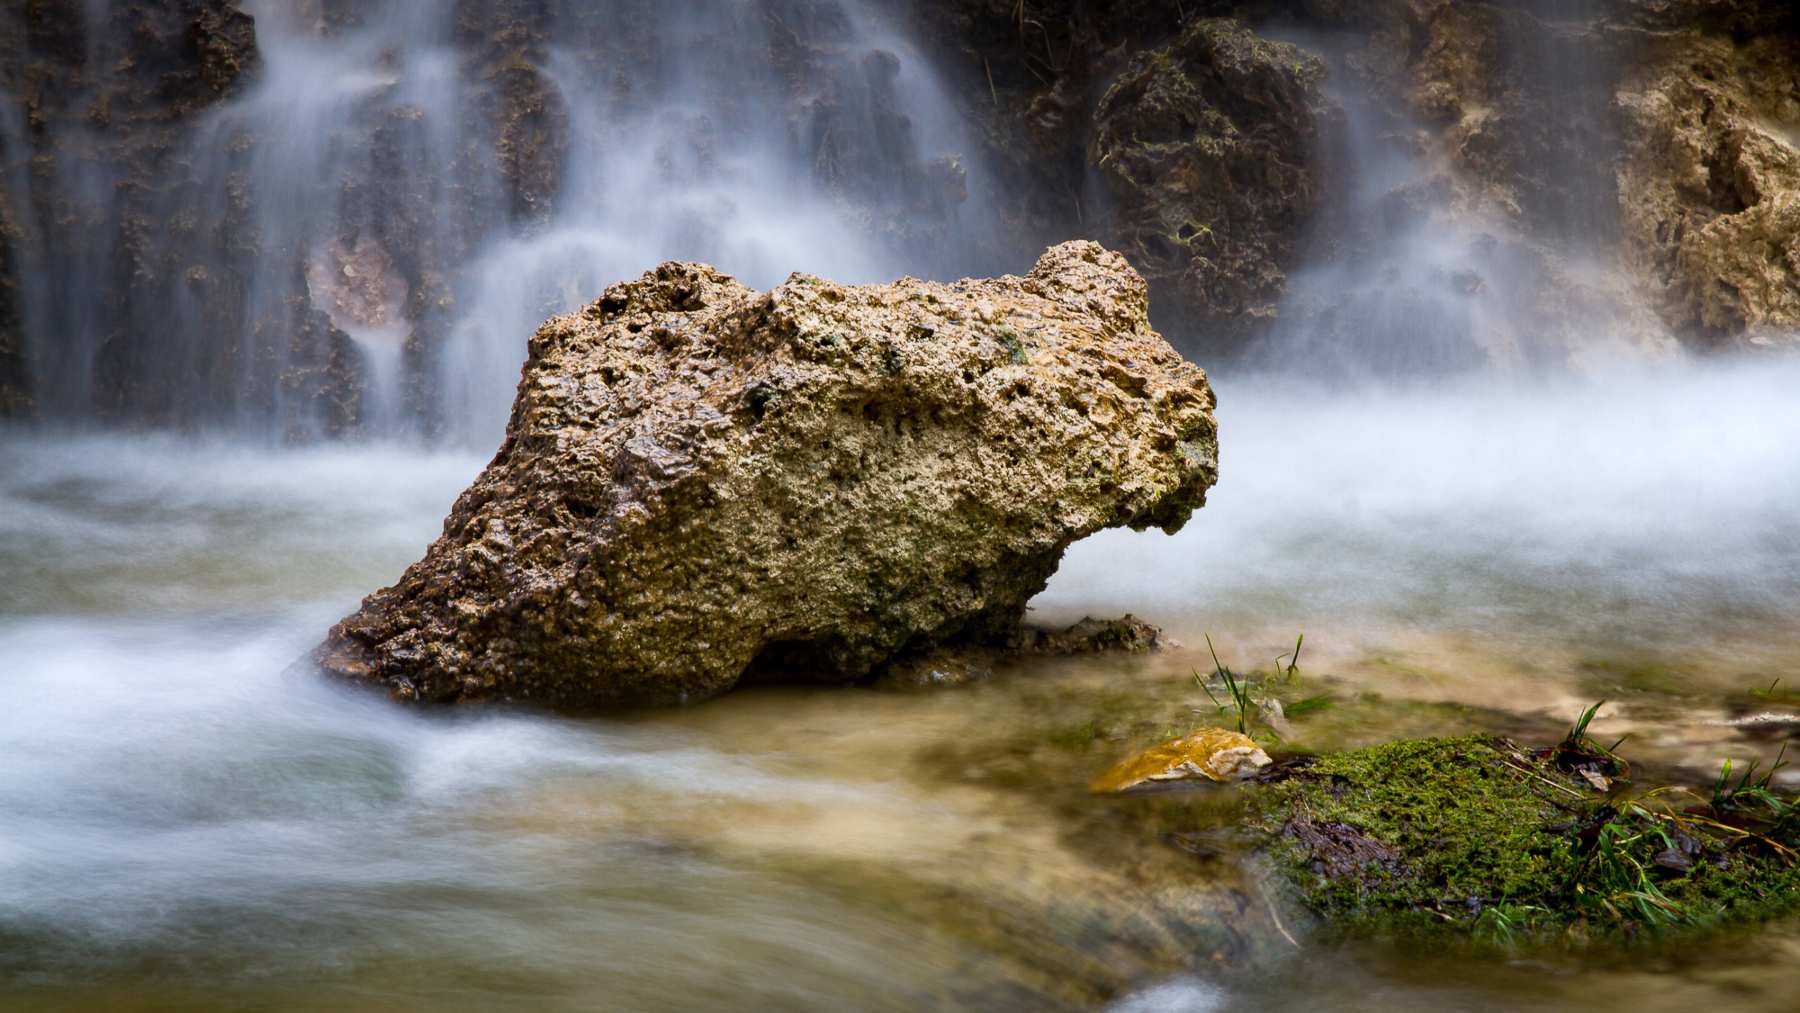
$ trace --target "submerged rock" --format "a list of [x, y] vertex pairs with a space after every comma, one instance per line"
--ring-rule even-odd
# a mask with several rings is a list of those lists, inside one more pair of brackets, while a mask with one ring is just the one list
[[1018, 649], [1023, 652], [1046, 655], [1070, 655], [1117, 651], [1140, 653], [1160, 649], [1168, 641], [1159, 628], [1131, 614], [1109, 620], [1087, 617], [1062, 630], [1031, 628], [1024, 631]]
[[334, 628], [315, 656], [327, 670], [416, 700], [523, 699], [572, 705], [686, 702], [723, 692], [744, 678], [854, 680], [947, 641], [1008, 641], [1070, 542], [1106, 527], [1179, 529], [1216, 479], [1216, 433], [1207, 378], [1149, 327], [1144, 281], [1119, 257], [1090, 242], [1051, 248], [1027, 276], [944, 284], [905, 279], [889, 285], [843, 286], [802, 274], [763, 294], [698, 263], [666, 263], [637, 281], [615, 285], [582, 312], [550, 319], [533, 338], [503, 447], [456, 505], [427, 556]]
[[1189, 780], [1228, 782], [1246, 779], [1271, 763], [1271, 759], [1257, 743], [1244, 734], [1219, 728], [1206, 728], [1187, 736], [1161, 744], [1120, 762], [1092, 782], [1090, 789], [1097, 793], [1114, 793], [1156, 783]]

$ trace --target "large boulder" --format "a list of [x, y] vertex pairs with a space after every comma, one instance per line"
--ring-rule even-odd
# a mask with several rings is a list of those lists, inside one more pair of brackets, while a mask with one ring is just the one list
[[441, 537], [403, 577], [337, 625], [315, 655], [328, 672], [380, 685], [402, 700], [501, 698], [583, 706], [691, 701], [723, 692], [743, 679], [854, 680], [944, 643], [1006, 640], [1072, 541], [1106, 527], [1179, 529], [1216, 479], [1216, 433], [1207, 378], [1148, 326], [1145, 283], [1122, 258], [1090, 242], [1053, 247], [1025, 277], [847, 287], [802, 274], [764, 294], [700, 264], [668, 262], [634, 282], [616, 284], [582, 312], [550, 319], [533, 338], [503, 447], [454, 507]]

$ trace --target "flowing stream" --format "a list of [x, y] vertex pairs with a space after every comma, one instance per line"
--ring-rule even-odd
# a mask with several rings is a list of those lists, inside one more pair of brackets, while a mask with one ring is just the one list
[[[1198, 653], [1035, 666], [968, 689], [915, 694], [861, 689], [749, 690], [691, 710], [609, 719], [405, 711], [288, 669], [330, 622], [415, 557], [480, 459], [394, 444], [281, 451], [159, 437], [12, 437], [0, 453], [1, 655], [9, 659], [0, 724], [0, 972], [12, 985], [4, 1006], [217, 1006], [681, 1009], [706, 1004], [804, 1009], [1081, 1006], [1141, 985], [1132, 1009], [1401, 1008], [1585, 1008], [1589, 988], [1632, 997], [1641, 1008], [1783, 1009], [1800, 981], [1800, 930], [1775, 929], [1748, 951], [1709, 954], [1661, 971], [1570, 963], [1555, 975], [1351, 950], [1291, 951], [1238, 871], [1198, 862], [1081, 788], [1123, 744], [1052, 748], [1100, 707], [1136, 707], [1157, 720], [1208, 719], [1186, 676]], [[1320, 391], [1252, 378], [1220, 382], [1226, 475], [1208, 507], [1179, 536], [1107, 534], [1077, 547], [1038, 605], [1043, 615], [1137, 611], [1249, 668], [1307, 632], [1306, 680], [1344, 703], [1300, 724], [1303, 744], [1327, 748], [1399, 735], [1483, 728], [1551, 736], [1584, 701], [1614, 698], [1601, 729], [1635, 732], [1634, 757], [1671, 771], [1772, 754], [1777, 740], [1742, 724], [1746, 691], [1795, 669], [1800, 638], [1780, 617], [1800, 605], [1800, 419], [1789, 392], [1800, 370], [1671, 370], [1605, 382], [1394, 395]]]
[[[1445, 338], [1440, 310], [1409, 314], [1354, 268], [1319, 264], [1295, 298], [1353, 291], [1369, 328], [1400, 314], [1420, 337], [1367, 375], [1334, 378], [1274, 361], [1218, 377], [1223, 476], [1208, 505], [1177, 536], [1107, 532], [1075, 547], [1035, 608], [1045, 621], [1132, 612], [1163, 625], [1187, 645], [1151, 656], [1042, 662], [942, 692], [757, 688], [689, 709], [593, 719], [492, 710], [414, 711], [322, 682], [297, 662], [333, 621], [416, 559], [492, 448], [533, 325], [666, 257], [708, 258], [760, 286], [801, 268], [851, 281], [1022, 267], [985, 249], [981, 167], [970, 164], [951, 234], [969, 240], [952, 256], [852, 241], [843, 203], [795, 167], [793, 112], [756, 61], [695, 58], [721, 39], [755, 32], [728, 2], [673, 3], [643, 83], [659, 96], [648, 119], [610, 106], [605, 68], [579, 45], [550, 46], [540, 71], [569, 119], [568, 157], [553, 211], [524, 225], [506, 212], [492, 152], [457, 133], [475, 93], [450, 52], [450, 4], [386, 4], [343, 43], [323, 45], [291, 5], [255, 0], [266, 73], [195, 132], [192, 187], [227, 192], [250, 181], [270, 254], [252, 265], [227, 317], [241, 323], [306, 300], [356, 343], [372, 390], [358, 441], [277, 446], [271, 436], [317, 434], [321, 420], [269, 395], [293, 336], [247, 326], [274, 358], [216, 359], [192, 303], [151, 306], [172, 343], [145, 375], [202, 377], [179, 436], [88, 427], [90, 368], [107, 325], [87, 318], [106, 269], [28, 250], [42, 285], [31, 304], [54, 427], [0, 431], [0, 1009], [997, 1009], [1240, 1010], [1790, 1009], [1800, 989], [1800, 924], [1643, 961], [1574, 957], [1522, 965], [1315, 941], [1234, 849], [1195, 848], [1164, 802], [1093, 799], [1084, 784], [1129, 744], [1090, 732], [1100, 712], [1143, 732], [1218, 720], [1190, 682], [1209, 635], [1229, 663], [1252, 669], [1306, 635], [1302, 679], [1333, 705], [1296, 724], [1295, 746], [1322, 749], [1471, 729], [1550, 738], [1590, 700], [1608, 698], [1598, 731], [1628, 733], [1648, 770], [1703, 777], [1723, 759], [1771, 758], [1797, 721], [1770, 718], [1750, 690], [1800, 679], [1800, 362], [1601, 361], [1581, 371], [1416, 368]], [[358, 246], [354, 206], [316, 202], [318, 180], [367, 169], [362, 124], [417, 121], [406, 158], [450, 160], [443, 231], [413, 234], [421, 249], [471, 244], [441, 357], [411, 356], [397, 242]], [[836, 65], [863, 69], [838, 127], [916, 167], [970, 146], [928, 65], [870, 9], [848, 3], [830, 34]], [[1393, 256], [1420, 270], [1443, 247], [1410, 235]], [[270, 121], [288, 141], [243, 149], [226, 139]], [[1301, 329], [1284, 354], [1301, 356], [1321, 335]], [[427, 412], [407, 390], [438, 391]], [[582, 4], [551, 5], [578, 25]]]

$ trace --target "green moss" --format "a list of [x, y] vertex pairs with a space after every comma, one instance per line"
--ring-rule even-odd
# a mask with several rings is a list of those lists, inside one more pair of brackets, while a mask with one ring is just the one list
[[1800, 687], [1789, 685], [1780, 677], [1776, 677], [1764, 685], [1753, 686], [1731, 702], [1752, 706], [1791, 706], [1800, 705]]
[[[1248, 821], [1273, 836], [1269, 853], [1308, 907], [1332, 923], [1354, 931], [1396, 935], [1453, 933], [1472, 939], [1557, 944], [1600, 938], [1633, 938], [1763, 918], [1800, 907], [1800, 870], [1773, 848], [1718, 830], [1700, 813], [1680, 813], [1649, 799], [1640, 804], [1602, 797], [1583, 782], [1502, 739], [1475, 736], [1399, 741], [1329, 756], [1254, 794]], [[1686, 852], [1692, 863], [1686, 871], [1663, 868], [1657, 858], [1672, 850]]]
[[1008, 361], [1014, 365], [1024, 365], [1029, 363], [1029, 357], [1021, 338], [1015, 331], [1008, 329], [1000, 331], [1000, 336], [1008, 354]]
[[1637, 657], [1588, 658], [1580, 662], [1580, 685], [1587, 694], [1595, 697], [1618, 696], [1628, 694], [1678, 695], [1690, 691], [1695, 681], [1692, 673], [1662, 663], [1653, 659]]
[[1315, 713], [1323, 711], [1333, 706], [1336, 701], [1328, 694], [1315, 694], [1285, 705], [1285, 715], [1293, 721]]
[[1052, 727], [1045, 735], [1046, 741], [1055, 746], [1067, 749], [1085, 749], [1097, 741], [1105, 738], [1108, 731], [1107, 725], [1098, 720], [1090, 719], [1085, 721]]
[[1550, 869], [1566, 862], [1567, 842], [1542, 833], [1541, 826], [1559, 816], [1555, 807], [1484, 738], [1408, 740], [1325, 757], [1298, 776], [1267, 791], [1257, 809], [1277, 819], [1269, 829], [1283, 829], [1282, 850], [1298, 865], [1331, 861], [1285, 828], [1312, 828], [1325, 835], [1338, 834], [1345, 849], [1356, 847], [1352, 832], [1375, 843], [1365, 849], [1371, 858], [1385, 850], [1390, 856], [1364, 863], [1346, 855], [1346, 868], [1309, 873], [1308, 894], [1319, 907], [1342, 916], [1385, 915], [1388, 910], [1465, 903], [1469, 898], [1504, 899], [1537, 895], [1547, 888]]

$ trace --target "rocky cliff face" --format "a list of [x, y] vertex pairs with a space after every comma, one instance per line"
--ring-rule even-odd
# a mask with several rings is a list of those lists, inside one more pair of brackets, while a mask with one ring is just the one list
[[[252, 23], [233, 0], [163, 0], [134, 4], [17, 3], [0, 12], [0, 163], [7, 175], [0, 205], [0, 381], [0, 413], [28, 412], [32, 401], [24, 327], [52, 333], [75, 323], [44, 307], [30, 321], [23, 286], [67, 286], [79, 275], [105, 276], [104, 305], [89, 308], [95, 316], [124, 317], [175, 271], [162, 240], [171, 223], [159, 210], [167, 195], [183, 181], [176, 137], [186, 123], [237, 90], [258, 64]], [[120, 365], [132, 357], [157, 354], [114, 330], [94, 353]], [[96, 407], [103, 412], [124, 397], [115, 383], [95, 392]], [[68, 188], [50, 185], [58, 176], [77, 182]], [[54, 359], [64, 350], [53, 345], [40, 353]]]
[[[1701, 350], [1785, 341], [1797, 326], [1794, 224], [1796, 138], [1800, 138], [1800, 10], [1791, 5], [1730, 0], [1562, 0], [1511, 4], [1408, 0], [1368, 3], [1307, 0], [1294, 15], [1353, 33], [1345, 64], [1398, 118], [1393, 129], [1417, 131], [1416, 150], [1442, 173], [1432, 204], [1440, 215], [1458, 216], [1540, 266], [1537, 283], [1516, 302], [1554, 328], [1571, 315], [1582, 322], [1569, 339], [1599, 326], [1653, 342], [1663, 332]], [[1572, 257], [1592, 265], [1583, 284], [1562, 265]], [[1644, 318], [1641, 307], [1651, 307], [1660, 320]]]
[[668, 263], [635, 282], [615, 285], [583, 312], [550, 320], [534, 337], [504, 446], [458, 503], [427, 556], [335, 628], [317, 656], [326, 670], [417, 700], [516, 699], [579, 705], [698, 700], [747, 678], [854, 680], [946, 642], [1009, 639], [1072, 541], [1108, 526], [1180, 528], [1216, 479], [1216, 434], [1207, 379], [1148, 327], [1145, 283], [1122, 259], [1090, 242], [1052, 248], [1027, 276], [941, 284], [905, 279], [890, 285], [843, 286], [802, 274], [763, 294], [699, 264]]
[[29, 375], [19, 303], [17, 251], [23, 238], [5, 191], [0, 189], [0, 419], [22, 416], [29, 412]]
[[1324, 138], [1342, 123], [1323, 93], [1324, 63], [1294, 45], [1266, 40], [1232, 18], [1199, 18], [1166, 45], [1135, 56], [1105, 90], [1096, 105], [1089, 159], [1110, 198], [1095, 209], [1094, 225], [1107, 243], [1124, 251], [1156, 290], [1163, 316], [1225, 348], [1239, 346], [1268, 327], [1286, 287], [1286, 270], [1297, 262], [1301, 236], [1328, 186]]
[[[924, 6], [920, 30], [949, 36], [947, 62], [963, 70], [970, 114], [991, 123], [992, 157], [1019, 181], [1009, 219], [1029, 236], [1095, 234], [1116, 243], [1145, 271], [1164, 323], [1210, 355], [1240, 350], [1268, 330], [1293, 268], [1302, 261], [1362, 258], [1412, 221], [1436, 220], [1470, 247], [1482, 269], [1447, 278], [1443, 295], [1503, 291], [1516, 332], [1489, 336], [1500, 347], [1533, 335], [1571, 355], [1599, 329], [1653, 349], [1675, 336], [1696, 349], [1773, 341], [1792, 328], [1786, 164], [1796, 131], [1787, 87], [1796, 77], [1800, 8], [1749, 0], [1535, 0], [1467, 3], [1450, 0], [1266, 0], [1252, 3], [1084, 4], [1066, 0], [937, 0]], [[1319, 99], [1310, 57], [1263, 59], [1264, 80], [1225, 91], [1194, 86], [1227, 75], [1236, 52], [1276, 53], [1266, 34], [1290, 32], [1333, 58], [1335, 87], [1368, 97], [1362, 130], [1418, 162], [1425, 174], [1391, 193], [1377, 219], [1346, 217], [1330, 198], [1343, 195], [1333, 105]], [[1141, 184], [1115, 171], [1118, 142], [1140, 127], [1131, 116], [1156, 116], [1163, 89], [1196, 121], [1234, 125], [1198, 160], [1152, 128], [1140, 153]], [[1178, 230], [1229, 215], [1237, 224], [1229, 249], [1189, 251]], [[1198, 25], [1230, 14], [1235, 47], [1195, 46]], [[1262, 181], [1233, 175], [1233, 157], [1254, 154], [1272, 169]], [[1286, 115], [1238, 115], [1235, 94]], [[1308, 194], [1305, 182], [1331, 179], [1323, 194]], [[1222, 183], [1220, 189], [1195, 189], [1194, 177]]]
[[1179, 5], [1151, 0], [1096, 5], [1067, 0], [930, 0], [918, 7], [917, 30], [943, 42], [948, 65], [960, 75], [967, 115], [986, 126], [986, 158], [1009, 183], [1001, 195], [1003, 218], [1020, 242], [1089, 235], [1122, 250], [1150, 282], [1157, 322], [1192, 350], [1232, 355], [1267, 329], [1324, 194], [1340, 115], [1323, 90], [1325, 66], [1305, 50], [1258, 35], [1236, 12], [1245, 5], [1199, 1]]
[[1665, 320], [1701, 346], [1793, 344], [1800, 340], [1800, 34], [1772, 33], [1741, 38], [1689, 29], [1654, 38], [1646, 59], [1630, 73], [1618, 92], [1628, 141], [1618, 180], [1626, 252]]
[[[632, 170], [662, 181], [668, 218], [689, 210], [690, 221], [657, 224], [687, 247], [731, 213], [736, 163], [778, 158], [794, 164], [855, 240], [905, 263], [983, 259], [984, 252], [946, 238], [968, 186], [961, 163], [923, 148], [897, 57], [834, 0], [698, 3], [677, 9], [643, 0], [598, 5], [549, 0], [423, 4], [320, 0], [256, 6], [258, 25], [232, 0], [148, 0], [98, 7], [106, 16], [90, 24], [80, 4], [30, 4], [0, 15], [1, 148], [12, 238], [0, 263], [10, 278], [76, 278], [73, 287], [0, 288], [0, 378], [19, 407], [29, 377], [38, 403], [65, 416], [180, 425], [223, 422], [267, 427], [296, 439], [396, 427], [432, 429], [442, 422], [445, 349], [471, 324], [478, 261], [500, 242], [604, 223], [621, 235], [640, 196], [596, 152], [635, 148]], [[568, 298], [555, 291], [518, 312], [537, 321]], [[699, 53], [711, 54], [710, 73], [694, 72]], [[538, 287], [552, 291], [567, 278], [543, 277]]]
[[[499, 236], [525, 245], [570, 225], [569, 210], [621, 185], [595, 172], [600, 126], [625, 123], [666, 192], [705, 193], [746, 149], [769, 144], [859, 245], [944, 272], [981, 271], [1067, 237], [1096, 237], [1121, 250], [1148, 279], [1159, 325], [1195, 352], [1222, 358], [1257, 346], [1284, 312], [1326, 337], [1365, 322], [1294, 301], [1291, 281], [1302, 264], [1363, 261], [1420, 221], [1448, 226], [1466, 263], [1430, 280], [1424, 295], [1484, 321], [1494, 348], [1545, 334], [1549, 346], [1577, 348], [1605, 331], [1653, 348], [1673, 336], [1700, 350], [1783, 343], [1800, 323], [1793, 237], [1800, 7], [1747, 0], [1185, 0], [929, 0], [892, 6], [945, 71], [960, 119], [980, 139], [962, 159], [924, 148], [909, 69], [857, 4], [808, 0], [668, 7], [645, 0], [598, 5], [539, 0], [424, 5], [315, 0], [265, 6], [264, 38], [302, 38], [317, 54], [369, 48], [327, 130], [293, 150], [282, 147], [281, 101], [245, 102], [263, 80], [256, 26], [234, 0], [145, 0], [129, 4], [17, 3], [0, 14], [0, 412], [66, 404], [68, 416], [190, 425], [255, 417], [298, 439], [382, 427], [382, 409], [428, 431], [443, 421], [444, 350], [473, 329], [471, 267]], [[1422, 168], [1367, 215], [1348, 214], [1350, 142], [1385, 144]], [[703, 236], [740, 203], [730, 194], [698, 201], [669, 232]], [[377, 405], [372, 345], [397, 359], [398, 389]], [[697, 51], [758, 73], [697, 78], [684, 55]], [[511, 316], [537, 321], [565, 302], [531, 293]], [[1354, 131], [1333, 96], [1359, 95]], [[309, 209], [300, 223], [281, 221], [280, 206]]]

